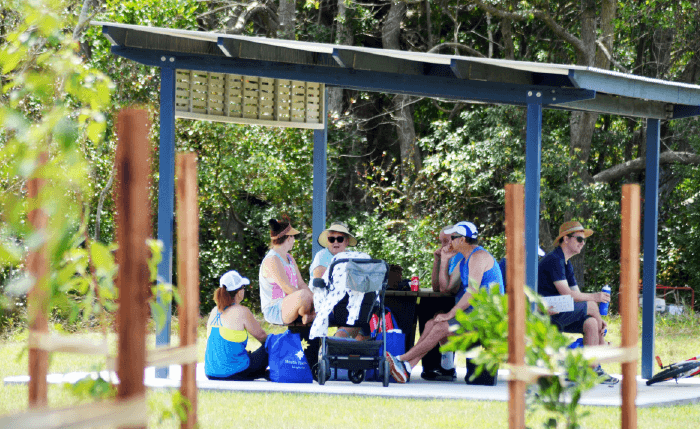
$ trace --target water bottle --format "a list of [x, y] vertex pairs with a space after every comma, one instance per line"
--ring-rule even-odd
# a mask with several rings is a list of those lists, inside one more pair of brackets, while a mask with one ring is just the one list
[[568, 348], [573, 349], [580, 348], [578, 347], [583, 347], [583, 339], [584, 338], [580, 337], [569, 345]]
[[450, 351], [442, 353], [441, 358], [441, 364], [442, 368], [448, 370], [453, 369], [455, 368], [454, 361], [454, 352]]
[[[607, 302], [602, 302], [599, 304], [600, 316], [604, 316], [608, 315], [609, 307], [609, 303]], [[609, 285], [605, 285], [602, 289], [602, 293], [607, 293], [609, 296], [611, 292], [611, 288]]]

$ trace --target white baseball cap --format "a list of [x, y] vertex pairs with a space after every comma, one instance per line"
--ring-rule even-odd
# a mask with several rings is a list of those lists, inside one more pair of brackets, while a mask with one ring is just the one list
[[231, 270], [223, 275], [220, 279], [220, 287], [223, 288], [230, 292], [235, 291], [241, 288], [246, 285], [250, 284], [250, 280], [246, 277], [242, 277], [237, 271]]
[[474, 239], [478, 237], [478, 231], [476, 227], [472, 222], [462, 221], [449, 228], [444, 231], [444, 233], [449, 235], [453, 234], [457, 234], [465, 237]]

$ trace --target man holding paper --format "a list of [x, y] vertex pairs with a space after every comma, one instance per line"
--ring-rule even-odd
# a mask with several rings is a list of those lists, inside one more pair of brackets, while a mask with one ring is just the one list
[[[598, 302], [610, 302], [610, 295], [602, 292], [594, 293], [583, 293], [579, 291], [570, 258], [580, 253], [588, 237], [594, 233], [591, 229], [584, 229], [580, 222], [570, 221], [562, 224], [559, 229], [559, 233], [553, 244], [556, 248], [540, 260], [538, 267], [538, 293], [543, 297], [560, 297], [568, 296], [573, 299], [573, 309], [569, 311], [564, 311], [551, 315], [551, 320], [562, 332], [583, 334], [584, 346], [605, 345], [604, 334], [607, 324], [600, 316]], [[605, 374], [598, 366], [599, 375], [606, 377], [606, 382], [613, 383], [619, 381]]]
[[540, 261], [538, 267], [538, 293], [544, 297], [565, 296], [572, 296], [574, 303], [573, 311], [567, 311], [556, 314], [551, 317], [553, 323], [557, 325], [562, 332], [577, 333], [582, 333], [584, 337], [584, 345], [604, 345], [603, 333], [607, 325], [602, 319], [599, 312], [597, 302], [610, 302], [610, 295], [603, 293], [583, 293], [578, 290], [573, 268], [570, 258], [580, 253], [585, 244], [586, 238], [593, 234], [593, 230], [585, 229], [579, 222], [571, 221], [560, 225], [559, 234], [554, 241], [555, 249]]

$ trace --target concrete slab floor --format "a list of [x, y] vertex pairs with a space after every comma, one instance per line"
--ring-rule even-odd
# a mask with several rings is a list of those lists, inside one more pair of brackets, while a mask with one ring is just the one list
[[[499, 381], [496, 386], [482, 386], [468, 385], [463, 381], [466, 374], [465, 368], [457, 368], [457, 379], [451, 382], [422, 380], [420, 376], [422, 370], [420, 366], [413, 369], [410, 383], [404, 384], [391, 383], [388, 387], [383, 387], [381, 382], [367, 381], [357, 384], [347, 381], [328, 381], [323, 386], [315, 382], [310, 384], [291, 384], [275, 383], [259, 380], [249, 382], [208, 380], [204, 374], [202, 362], [197, 366], [197, 384], [200, 390], [232, 391], [261, 393], [266, 392], [395, 397], [421, 399], [448, 399], [502, 401], [508, 401], [508, 388], [504, 370], [499, 371]], [[637, 376], [637, 408], [700, 403], [700, 377], [663, 382], [646, 387], [645, 381]], [[613, 386], [599, 385], [584, 394], [581, 401], [581, 405], [621, 407], [621, 382]], [[167, 379], [155, 378], [155, 368], [147, 368], [145, 372], [145, 385], [151, 388], [178, 388], [180, 384], [180, 366], [172, 365]], [[46, 377], [49, 383], [73, 383], [89, 374], [85, 371], [65, 374], [51, 374]], [[29, 376], [14, 376], [3, 379], [5, 384], [28, 383]], [[102, 374], [106, 379], [109, 375], [105, 370]]]

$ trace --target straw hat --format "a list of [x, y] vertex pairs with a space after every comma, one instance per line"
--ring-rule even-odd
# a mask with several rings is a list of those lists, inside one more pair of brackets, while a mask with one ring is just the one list
[[593, 234], [593, 230], [589, 229], [584, 229], [580, 222], [574, 221], [570, 221], [562, 224], [559, 229], [559, 233], [553, 242], [553, 246], [555, 247], [559, 245], [559, 240], [564, 236], [577, 232], [582, 232], [586, 238]]
[[331, 245], [328, 241], [328, 237], [330, 232], [339, 232], [345, 234], [348, 238], [348, 246], [352, 247], [357, 245], [357, 239], [350, 233], [348, 228], [346, 224], [342, 222], [333, 222], [329, 228], [325, 230], [320, 234], [318, 239], [318, 243], [325, 248], [327, 248]]

